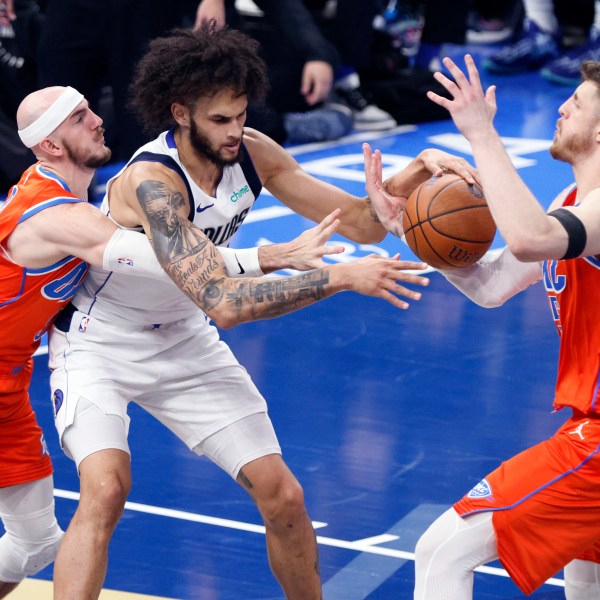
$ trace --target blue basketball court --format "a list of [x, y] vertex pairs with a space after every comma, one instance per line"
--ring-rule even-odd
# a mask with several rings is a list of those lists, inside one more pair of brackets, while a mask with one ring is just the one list
[[[400, 311], [381, 300], [344, 292], [292, 315], [238, 327], [222, 333], [267, 400], [286, 460], [304, 487], [307, 506], [317, 532], [325, 600], [387, 600], [412, 597], [415, 543], [429, 524], [503, 460], [550, 435], [568, 416], [551, 412], [559, 343], [541, 283], [496, 310], [481, 309], [468, 301], [436, 272], [430, 274], [431, 284], [408, 311]], [[131, 404], [132, 491], [124, 515], [111, 544], [106, 588], [148, 596], [184, 600], [272, 600], [284, 597], [267, 564], [261, 516], [243, 490], [211, 463], [194, 455], [154, 419]], [[499, 111], [495, 122], [518, 170], [545, 207], [572, 180], [569, 166], [553, 161], [547, 151], [553, 137], [558, 108], [572, 90], [547, 83], [535, 74], [483, 80], [498, 85]], [[334, 143], [292, 147], [292, 153], [307, 171], [355, 194], [364, 194], [361, 144], [366, 141], [383, 152], [386, 174], [394, 173], [425, 147], [436, 147], [471, 159], [468, 145], [449, 121], [403, 126], [385, 133], [356, 133]], [[57, 514], [65, 529], [77, 505], [78, 480], [73, 463], [61, 453], [52, 420], [46, 354], [37, 356], [31, 395], [54, 460]], [[313, 224], [293, 214], [270, 195], [263, 194], [238, 234], [236, 245], [242, 247], [288, 240]], [[476, 572], [475, 600], [498, 600], [524, 597], [497, 562]], [[334, 236], [347, 251], [334, 260], [349, 261], [368, 254], [413, 256], [405, 244], [390, 235], [378, 246], [362, 246]], [[537, 600], [565, 598], [561, 572], [530, 597]], [[38, 578], [50, 581], [53, 572], [49, 567]], [[504, 245], [498, 236], [493, 247]]]

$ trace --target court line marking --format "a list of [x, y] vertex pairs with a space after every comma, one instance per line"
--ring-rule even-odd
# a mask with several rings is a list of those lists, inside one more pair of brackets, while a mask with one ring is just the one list
[[[125, 505], [125, 510], [199, 523], [260, 534], [265, 534], [265, 526], [184, 511], [127, 501]], [[394, 558], [414, 561], [414, 553], [378, 546], [374, 544], [380, 536], [354, 541], [348, 541], [322, 536], [316, 536], [317, 542], [322, 545]], [[477, 572], [508, 578], [510, 577], [504, 569], [495, 567], [484, 566], [476, 568]], [[54, 496], [58, 498], [79, 501], [79, 493], [66, 490], [54, 489]], [[545, 583], [553, 586], [564, 587], [564, 580], [557, 578], [550, 578]], [[317, 523], [318, 526], [323, 524]]]
[[[10, 595], [10, 600], [52, 600], [53, 596], [53, 583], [50, 581], [27, 577]], [[135, 593], [110, 589], [102, 589], [98, 600], [176, 600], [167, 597]]]

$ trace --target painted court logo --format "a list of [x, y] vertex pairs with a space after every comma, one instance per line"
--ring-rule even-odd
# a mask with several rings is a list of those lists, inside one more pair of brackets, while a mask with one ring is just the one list
[[489, 484], [486, 479], [483, 479], [468, 493], [467, 498], [485, 498], [491, 496], [492, 494], [491, 486]]

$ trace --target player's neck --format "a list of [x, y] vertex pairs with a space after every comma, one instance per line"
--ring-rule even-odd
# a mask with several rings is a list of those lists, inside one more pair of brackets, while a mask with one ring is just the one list
[[176, 141], [179, 158], [182, 164], [197, 185], [206, 193], [211, 196], [215, 196], [215, 191], [218, 184], [222, 177], [223, 171], [223, 167], [219, 165], [193, 147], [188, 136], [181, 134], [178, 137], [176, 133]]
[[592, 156], [588, 159], [579, 161], [572, 164], [573, 171], [578, 191], [578, 201], [580, 201], [592, 190], [600, 187], [600, 152], [598, 156]]
[[57, 175], [60, 179], [66, 183], [71, 193], [79, 198], [87, 200], [88, 190], [96, 170], [87, 167], [83, 167], [76, 165], [71, 162], [67, 162], [55, 163], [51, 161], [47, 161], [41, 160], [41, 164], [44, 169]]

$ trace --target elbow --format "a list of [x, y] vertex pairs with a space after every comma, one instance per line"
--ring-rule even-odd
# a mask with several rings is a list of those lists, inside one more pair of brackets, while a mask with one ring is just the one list
[[477, 304], [481, 307], [487, 309], [497, 308], [503, 305], [505, 300], [498, 298], [495, 299], [487, 299], [483, 301], [477, 302], [475, 303]]
[[224, 315], [217, 311], [212, 311], [207, 314], [210, 318], [219, 329], [230, 329], [239, 323], [229, 315]]
[[206, 313], [216, 326], [220, 329], [230, 329], [243, 322], [243, 320], [230, 311], [226, 310], [213, 309], [206, 311]]
[[513, 239], [507, 241], [507, 246], [518, 261], [523, 262], [531, 262], [538, 259], [540, 245], [533, 236], [530, 237], [525, 236]]

